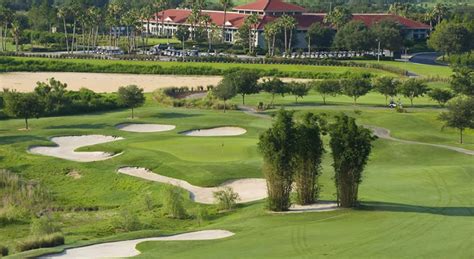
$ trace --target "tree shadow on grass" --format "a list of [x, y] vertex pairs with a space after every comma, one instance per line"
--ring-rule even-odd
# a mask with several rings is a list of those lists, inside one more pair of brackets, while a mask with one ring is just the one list
[[474, 216], [474, 207], [439, 207], [421, 206], [404, 204], [383, 202], [362, 202], [358, 208], [359, 210], [376, 211], [401, 212], [425, 213], [432, 214], [450, 216]]
[[160, 112], [153, 116], [162, 119], [171, 119], [184, 118], [201, 116], [203, 115], [197, 114], [188, 114], [184, 113], [166, 112]]
[[110, 125], [103, 123], [100, 123], [96, 124], [82, 124], [64, 125], [60, 125], [45, 127], [45, 129], [102, 129], [110, 126]]
[[38, 141], [40, 140], [44, 141], [45, 139], [46, 138], [36, 136], [28, 135], [14, 135], [12, 136], [0, 136], [0, 145], [5, 145], [18, 143], [34, 141]]

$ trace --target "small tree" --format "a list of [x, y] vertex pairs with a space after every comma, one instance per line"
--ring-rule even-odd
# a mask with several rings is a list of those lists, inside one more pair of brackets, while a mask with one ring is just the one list
[[313, 23], [308, 29], [308, 31], [306, 35], [306, 39], [308, 43], [308, 52], [312, 53], [311, 52], [313, 47], [315, 47], [319, 49], [326, 49], [330, 47], [332, 43], [334, 38], [335, 32], [334, 30], [320, 23]]
[[399, 86], [401, 82], [391, 77], [387, 77], [383, 76], [384, 77], [379, 77], [375, 79], [373, 84], [376, 91], [385, 96], [385, 101], [387, 106], [388, 102], [388, 97], [392, 97], [392, 98], [397, 95]]
[[472, 40], [468, 28], [466, 28], [465, 24], [452, 21], [447, 21], [445, 20], [438, 24], [435, 28], [434, 32], [430, 36], [427, 42], [429, 47], [433, 48], [437, 51], [443, 52], [449, 55], [453, 53], [461, 53], [469, 50]]
[[337, 191], [337, 200], [339, 206], [347, 208], [356, 206], [358, 198], [358, 190], [359, 186], [362, 181], [362, 175], [372, 149], [372, 143], [376, 138], [371, 134], [370, 130], [356, 124], [355, 119], [344, 115], [336, 116], [336, 123], [331, 127], [330, 132], [331, 139], [330, 144], [332, 151], [333, 161], [333, 165], [335, 172], [334, 178]]
[[276, 119], [272, 127], [260, 135], [259, 148], [263, 155], [264, 161], [263, 171], [267, 182], [268, 196], [268, 208], [273, 211], [286, 211], [290, 206], [290, 195], [292, 187], [292, 182], [294, 171], [293, 155], [295, 150], [295, 131], [292, 112], [281, 110], [277, 113]]
[[235, 208], [236, 204], [239, 199], [239, 195], [233, 191], [233, 189], [229, 187], [227, 187], [222, 190], [217, 191], [213, 193], [215, 199], [217, 203], [218, 209], [222, 211], [227, 211], [232, 210]]
[[44, 111], [43, 104], [40, 100], [39, 96], [34, 93], [21, 93], [9, 91], [4, 91], [4, 109], [7, 115], [19, 118], [23, 118], [25, 122], [25, 129], [28, 130], [29, 126], [28, 120], [31, 118], [38, 118], [42, 115]]
[[321, 129], [319, 123], [320, 118], [311, 113], [307, 113], [302, 122], [296, 126], [296, 152], [294, 153], [295, 173], [295, 180], [297, 192], [297, 200], [298, 204], [305, 205], [314, 203], [319, 193], [318, 178], [320, 173], [322, 157], [324, 152], [324, 147], [321, 135]]
[[423, 96], [430, 90], [427, 85], [423, 81], [416, 79], [407, 79], [404, 83], [401, 84], [399, 88], [399, 92], [405, 96], [405, 97], [410, 99], [411, 105], [413, 108], [413, 102], [414, 98], [421, 97]]
[[449, 111], [440, 114], [439, 119], [445, 122], [445, 127], [455, 128], [459, 130], [460, 138], [460, 143], [463, 144], [463, 133], [465, 129], [474, 129], [474, 97], [457, 97], [448, 103], [447, 107]]
[[372, 86], [370, 80], [366, 78], [356, 76], [351, 78], [343, 80], [342, 83], [342, 90], [344, 94], [348, 96], [353, 98], [354, 104], [355, 105], [357, 105], [357, 101], [360, 97], [365, 95], [372, 90]]
[[337, 80], [325, 80], [321, 81], [314, 81], [311, 83], [316, 91], [322, 95], [324, 105], [326, 105], [326, 100], [327, 96], [331, 96], [334, 97], [341, 93], [341, 85], [339, 81]]
[[455, 68], [455, 73], [452, 77], [450, 84], [451, 89], [457, 94], [463, 94], [469, 96], [474, 96], [474, 70], [470, 68], [466, 67]]
[[447, 102], [454, 97], [454, 94], [449, 90], [436, 88], [427, 93], [429, 97], [430, 95], [430, 98], [438, 102], [438, 104], [442, 107], [444, 107]]
[[176, 38], [181, 41], [182, 45], [182, 48], [184, 52], [185, 47], [185, 43], [190, 37], [190, 32], [189, 27], [181, 25], [180, 24], [177, 28], [175, 35]]
[[274, 77], [274, 78], [265, 80], [261, 83], [259, 88], [266, 92], [271, 94], [272, 96], [271, 102], [270, 106], [274, 107], [274, 99], [277, 94], [283, 96], [287, 93], [289, 92], [289, 90], [287, 86], [283, 81], [278, 78]]
[[181, 194], [179, 189], [170, 185], [168, 185], [164, 188], [163, 193], [164, 191], [163, 198], [163, 213], [169, 217], [179, 219], [184, 219], [187, 215], [186, 216], [186, 211], [183, 204], [184, 203], [183, 198]]
[[226, 101], [236, 96], [237, 92], [235, 87], [231, 80], [224, 78], [218, 85], [217, 87], [213, 89], [213, 92], [216, 97], [224, 101], [224, 114], [226, 111]]
[[231, 72], [224, 75], [224, 81], [228, 84], [232, 84], [238, 94], [242, 95], [242, 104], [245, 105], [245, 96], [250, 94], [254, 94], [259, 92], [258, 84], [259, 76], [257, 72], [246, 70], [237, 70]]
[[134, 109], [143, 105], [145, 101], [145, 97], [143, 92], [143, 88], [139, 88], [138, 86], [134, 85], [128, 85], [130, 86], [120, 87], [118, 91], [118, 102], [122, 105], [131, 108], [132, 114], [132, 120], [134, 117]]
[[295, 100], [297, 104], [298, 101], [298, 98], [302, 98], [307, 95], [308, 95], [309, 89], [310, 89], [307, 84], [300, 82], [293, 82], [295, 81], [288, 83], [288, 87], [290, 91], [291, 94], [295, 96]]

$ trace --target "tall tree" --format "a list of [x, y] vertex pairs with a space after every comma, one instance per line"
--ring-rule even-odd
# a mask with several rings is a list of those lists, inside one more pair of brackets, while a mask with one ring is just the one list
[[290, 197], [294, 172], [294, 166], [295, 138], [295, 130], [292, 112], [280, 110], [277, 114], [272, 127], [260, 135], [259, 148], [263, 156], [264, 162], [263, 170], [267, 183], [268, 201], [268, 208], [273, 211], [284, 211], [288, 210], [291, 204]]
[[341, 49], [357, 51], [369, 50], [373, 48], [374, 44], [374, 37], [372, 37], [371, 33], [363, 22], [359, 21], [352, 21], [347, 24], [339, 29], [336, 33], [334, 43], [337, 48]]
[[312, 53], [311, 52], [313, 47], [320, 49], [325, 49], [329, 48], [332, 44], [334, 37], [335, 33], [334, 30], [320, 23], [313, 23], [308, 29], [306, 36], [307, 44], [308, 42], [308, 52]]
[[296, 29], [297, 23], [296, 19], [292, 16], [286, 15], [282, 15], [278, 20], [278, 22], [283, 30], [284, 34], [284, 39], [285, 53], [289, 54], [292, 50], [292, 46], [293, 36], [294, 30]]
[[411, 104], [412, 108], [414, 106], [413, 102], [414, 98], [421, 97], [428, 93], [430, 89], [429, 88], [426, 84], [426, 83], [420, 80], [411, 78], [413, 79], [409, 79], [402, 83], [399, 87], [399, 92], [405, 96], [405, 97], [410, 99]]
[[471, 45], [472, 38], [471, 34], [464, 24], [460, 23], [446, 21], [443, 21], [435, 27], [435, 31], [431, 35], [427, 42], [429, 46], [438, 51], [445, 52], [448, 56], [454, 53], [456, 54], [464, 52], [469, 50]]
[[399, 86], [400, 85], [400, 81], [392, 77], [382, 76], [384, 77], [377, 77], [374, 81], [373, 85], [375, 90], [381, 94], [385, 96], [385, 100], [386, 106], [388, 103], [388, 97], [392, 97], [392, 98], [397, 95]]
[[66, 51], [69, 52], [69, 42], [67, 26], [67, 21], [69, 14], [69, 8], [65, 6], [61, 6], [63, 7], [58, 8], [58, 11], [57, 16], [62, 20], [63, 24], [64, 35], [65, 39], [66, 47]]
[[318, 196], [320, 188], [318, 185], [318, 176], [320, 175], [322, 158], [324, 151], [324, 146], [321, 135], [320, 118], [312, 113], [306, 113], [301, 123], [296, 126], [296, 142], [295, 146], [296, 150], [294, 154], [295, 174], [295, 183], [297, 194], [297, 203], [302, 205], [313, 204], [316, 200]]
[[357, 206], [359, 185], [362, 183], [362, 175], [372, 150], [372, 143], [376, 138], [371, 134], [370, 130], [356, 124], [355, 119], [344, 115], [336, 116], [336, 122], [330, 127], [330, 146], [332, 151], [333, 163], [335, 174], [334, 178], [337, 191], [337, 201], [339, 206], [346, 208]]
[[132, 113], [132, 120], [134, 117], [134, 109], [143, 105], [145, 101], [145, 97], [143, 92], [143, 88], [139, 88], [138, 86], [134, 85], [128, 85], [130, 86], [120, 87], [118, 90], [118, 102], [122, 105], [131, 109]]
[[266, 24], [264, 28], [265, 38], [267, 45], [268, 52], [267, 55], [271, 57], [275, 55], [275, 51], [276, 37], [280, 31], [281, 30], [280, 25], [278, 22], [271, 22]]
[[386, 49], [392, 51], [392, 52], [397, 51], [401, 48], [403, 43], [403, 39], [400, 25], [396, 22], [392, 20], [386, 19], [381, 21], [374, 24], [370, 29], [372, 36], [376, 38], [376, 41], [380, 42], [382, 49]]
[[224, 44], [226, 37], [226, 30], [227, 14], [228, 8], [233, 6], [232, 0], [219, 0], [219, 1], [222, 6], [224, 13], [222, 28], [222, 41]]
[[465, 97], [461, 96], [456, 98], [449, 102], [447, 107], [448, 111], [442, 113], [439, 117], [439, 119], [445, 122], [445, 126], [458, 129], [460, 136], [460, 143], [463, 144], [463, 132], [467, 129], [474, 129], [474, 97]]

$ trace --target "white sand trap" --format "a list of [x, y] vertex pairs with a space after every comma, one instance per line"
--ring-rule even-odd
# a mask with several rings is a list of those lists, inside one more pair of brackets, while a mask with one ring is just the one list
[[319, 201], [318, 203], [307, 205], [295, 205], [297, 204], [292, 205], [289, 209], [289, 211], [281, 212], [270, 212], [273, 213], [279, 214], [298, 213], [321, 212], [328, 211], [332, 211], [340, 209], [337, 205], [337, 203], [336, 202], [324, 201]]
[[191, 199], [198, 203], [209, 204], [214, 204], [215, 200], [213, 196], [214, 192], [221, 190], [225, 187], [229, 187], [233, 189], [234, 192], [238, 193], [240, 198], [237, 202], [244, 203], [263, 199], [267, 197], [267, 188], [265, 179], [241, 179], [227, 182], [218, 187], [207, 188], [195, 186], [185, 181], [160, 175], [144, 168], [130, 167], [119, 168], [118, 172], [124, 174], [151, 181], [169, 184], [182, 188], [190, 192]]
[[200, 137], [222, 136], [236, 136], [245, 134], [247, 132], [245, 129], [237, 127], [218, 127], [216, 128], [205, 129], [201, 129], [186, 131], [181, 133], [182, 135]]
[[48, 255], [40, 258], [119, 258], [136, 256], [141, 253], [135, 247], [140, 243], [148, 241], [188, 241], [209, 240], [222, 239], [235, 235], [232, 232], [224, 230], [207, 230], [203, 231], [193, 232], [169, 236], [149, 238], [145, 238], [132, 240], [113, 242], [106, 243], [76, 248], [68, 249], [59, 254]]
[[174, 130], [177, 127], [173, 125], [149, 124], [139, 124], [123, 123], [125, 124], [120, 124], [115, 127], [118, 129], [123, 131], [132, 132], [143, 133], [162, 132]]
[[109, 159], [121, 154], [114, 155], [109, 153], [103, 152], [76, 152], [76, 150], [82, 147], [90, 146], [116, 141], [121, 140], [124, 138], [117, 137], [98, 135], [87, 135], [83, 136], [76, 136], [54, 137], [50, 140], [58, 145], [57, 146], [51, 147], [42, 146], [32, 147], [27, 150], [31, 153], [42, 155], [55, 157], [67, 160], [79, 162], [88, 162], [101, 161]]

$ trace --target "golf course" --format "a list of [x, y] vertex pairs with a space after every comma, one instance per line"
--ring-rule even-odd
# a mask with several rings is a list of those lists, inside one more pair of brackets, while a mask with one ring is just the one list
[[[145, 94], [144, 106], [134, 109], [134, 118], [130, 118], [130, 110], [125, 108], [77, 115], [44, 117], [29, 120], [29, 130], [24, 130], [25, 122], [21, 118], [0, 120], [0, 168], [4, 175], [14, 174], [24, 181], [40, 185], [49, 195], [50, 216], [66, 238], [63, 245], [20, 252], [16, 245], [29, 237], [31, 229], [29, 216], [8, 218], [9, 213], [20, 215], [21, 208], [0, 208], [0, 245], [10, 248], [10, 258], [44, 256], [77, 258], [83, 257], [196, 258], [423, 258], [472, 258], [474, 254], [474, 199], [474, 130], [464, 130], [464, 143], [460, 145], [458, 130], [446, 127], [437, 117], [445, 110], [427, 96], [415, 98], [413, 107], [409, 106], [410, 100], [402, 96], [397, 97], [405, 106], [406, 112], [398, 112], [387, 107], [384, 96], [374, 91], [360, 97], [355, 106], [351, 97], [340, 95], [327, 97], [325, 105], [319, 92], [310, 89], [309, 94], [299, 99], [289, 94], [276, 96], [263, 92], [246, 96], [244, 107], [225, 111], [212, 109], [173, 107], [159, 101], [151, 91]], [[263, 157], [258, 148], [259, 136], [272, 126], [274, 115], [281, 109], [293, 111], [296, 122], [309, 112], [325, 117], [330, 123], [336, 115], [345, 114], [356, 119], [357, 124], [372, 129], [377, 136], [359, 188], [359, 206], [353, 209], [337, 208], [329, 135], [323, 135], [324, 152], [319, 183], [321, 187], [317, 206], [308, 209], [293, 207], [287, 212], [277, 213], [269, 212], [266, 206], [267, 189], [262, 171]], [[234, 209], [222, 211], [215, 204], [213, 193], [226, 186], [234, 190], [240, 197]], [[184, 217], [170, 217], [165, 214], [166, 202], [163, 198], [171, 187], [177, 191], [185, 211]], [[437, 81], [426, 84], [431, 88], [448, 89], [448, 83]], [[275, 106], [259, 112], [254, 109], [260, 104], [274, 102]], [[236, 107], [242, 104], [242, 97], [238, 95], [227, 102]], [[421, 73], [439, 68], [426, 65], [416, 69]], [[0, 184], [0, 195], [7, 192]], [[376, 77], [387, 72], [375, 72]]]

